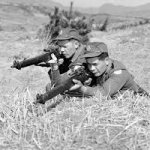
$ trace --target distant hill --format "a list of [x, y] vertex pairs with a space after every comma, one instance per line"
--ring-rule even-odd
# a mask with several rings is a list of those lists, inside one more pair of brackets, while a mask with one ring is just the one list
[[[80, 13], [89, 14], [106, 14], [115, 15], [124, 16], [139, 17], [143, 17], [150, 18], [150, 3], [147, 3], [147, 4], [134, 7], [129, 7], [118, 5], [114, 5], [110, 3], [107, 3], [103, 5], [99, 7], [100, 6], [88, 8], [73, 8], [73, 10], [76, 10], [82, 12]], [[49, 12], [53, 10], [55, 6], [59, 7], [61, 9], [69, 10], [69, 8], [64, 6], [63, 5], [59, 3], [54, 1], [55, 0], [0, 0], [0, 5], [3, 4], [8, 4], [14, 6], [18, 5], [24, 7], [30, 7], [26, 9], [31, 9], [31, 11], [36, 9], [36, 10], [41, 12], [42, 13]], [[33, 8], [34, 9], [30, 8], [33, 7]]]
[[62, 5], [51, 0], [41, 0], [43, 1], [39, 0], [0, 0], [0, 17], [2, 17], [2, 18], [7, 15], [8, 17], [8, 14], [12, 16], [12, 19], [17, 18], [14, 16], [28, 16], [28, 17], [40, 15], [46, 15], [50, 12], [53, 12], [55, 6], [59, 7], [61, 10], [61, 8], [63, 9], [64, 7]]
[[40, 6], [53, 7], [55, 6], [62, 7], [64, 7], [59, 3], [55, 2], [51, 0], [0, 0], [1, 5], [3, 3], [21, 4], [26, 5]]
[[133, 16], [137, 17], [135, 16], [142, 17], [150, 17], [150, 3], [144, 5], [133, 7], [128, 7], [117, 5], [109, 4], [105, 4], [99, 8], [99, 12], [97, 13], [106, 13], [114, 15], [129, 16]]
[[[66, 7], [58, 3], [54, 2], [54, 0], [0, 0], [0, 17], [1, 23], [0, 27], [7, 30], [9, 26], [11, 27], [13, 25], [15, 29], [17, 25], [18, 27], [18, 24], [29, 24], [29, 26], [38, 25], [49, 21], [48, 14], [48, 13], [53, 12], [55, 6], [59, 7], [59, 9], [69, 10], [69, 7]], [[73, 11], [77, 10], [78, 11], [79, 11], [89, 19], [94, 19], [96, 24], [103, 24], [108, 16], [109, 18], [109, 26], [114, 25], [114, 23], [135, 24], [133, 23], [139, 22], [136, 24], [142, 24], [147, 21], [146, 18], [150, 18], [150, 3], [148, 3], [148, 4], [135, 7], [131, 7], [119, 6], [111, 4], [105, 4], [100, 7], [90, 8], [74, 8], [73, 6]]]
[[147, 3], [147, 4], [134, 7], [130, 7], [118, 5], [114, 5], [109, 3], [107, 4], [105, 4], [100, 7], [92, 8], [77, 8], [77, 10], [78, 10], [85, 13], [98, 14], [106, 14], [115, 15], [124, 16], [139, 17], [143, 17], [150, 18], [150, 3]]

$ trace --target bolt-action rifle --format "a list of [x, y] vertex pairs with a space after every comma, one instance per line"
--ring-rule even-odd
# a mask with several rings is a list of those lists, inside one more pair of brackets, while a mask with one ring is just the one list
[[41, 104], [45, 104], [45, 102], [51, 99], [60, 94], [62, 94], [69, 90], [74, 84], [72, 80], [75, 79], [81, 81], [83, 83], [91, 77], [91, 75], [87, 70], [86, 71], [84, 66], [79, 66], [76, 70], [75, 67], [77, 66], [75, 66], [70, 70], [70, 74], [69, 72], [68, 77], [65, 81], [61, 81], [61, 83], [55, 87], [50, 91], [43, 94], [37, 94], [36, 97], [36, 102], [35, 100], [34, 104], [40, 103]]
[[13, 65], [12, 64], [11, 68], [15, 68], [19, 70], [22, 68], [33, 65], [37, 65], [44, 62], [46, 64], [42, 64], [38, 66], [45, 66], [43, 65], [47, 66], [48, 65], [47, 62], [51, 59], [51, 55], [52, 53], [58, 58], [62, 57], [63, 59], [63, 55], [62, 55], [58, 46], [51, 46], [47, 49], [42, 50], [44, 51], [44, 53], [35, 57], [27, 59], [20, 61], [14, 60]]

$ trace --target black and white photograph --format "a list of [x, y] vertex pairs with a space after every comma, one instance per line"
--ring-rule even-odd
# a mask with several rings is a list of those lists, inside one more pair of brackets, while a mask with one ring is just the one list
[[0, 0], [0, 150], [150, 150], [150, 0], [64, 0]]

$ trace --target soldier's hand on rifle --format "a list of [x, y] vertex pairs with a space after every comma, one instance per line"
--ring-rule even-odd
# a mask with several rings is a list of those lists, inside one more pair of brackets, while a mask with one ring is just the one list
[[84, 82], [84, 85], [90, 85], [92, 81], [92, 78], [90, 78]]
[[57, 70], [58, 68], [58, 62], [57, 57], [53, 54], [51, 54], [51, 58], [53, 58], [47, 62], [50, 64], [50, 65], [52, 69], [53, 70]]
[[69, 90], [71, 91], [79, 89], [84, 85], [81, 83], [81, 81], [74, 79], [72, 80], [74, 84]]
[[51, 54], [51, 58], [53, 58], [47, 62], [51, 65], [49, 66], [51, 66], [52, 70], [56, 70], [56, 68], [59, 68], [57, 67], [65, 61], [62, 59], [57, 59], [57, 57], [53, 54]]
[[52, 59], [48, 61], [48, 63], [53, 64], [57, 64], [57, 56], [56, 58], [55, 54], [52, 53], [51, 56]]
[[[90, 78], [84, 82], [84, 84], [83, 86], [83, 83], [82, 85], [81, 81], [75, 79], [71, 80], [76, 84], [69, 89], [71, 91], [80, 89], [79, 90], [84, 93], [86, 91], [86, 87], [88, 85], [91, 83], [92, 79]], [[85, 87], [84, 85], [85, 85], [86, 85]]]

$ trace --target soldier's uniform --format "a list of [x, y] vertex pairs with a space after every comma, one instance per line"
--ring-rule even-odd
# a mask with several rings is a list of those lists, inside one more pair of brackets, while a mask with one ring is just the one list
[[117, 92], [121, 93], [126, 90], [131, 90], [135, 92], [133, 93], [141, 93], [145, 94], [146, 92], [141, 88], [139, 86], [134, 80], [134, 78], [128, 71], [123, 64], [116, 60], [111, 60], [111, 65], [109, 69], [102, 75], [97, 78], [97, 86], [95, 87], [88, 87], [87, 93], [88, 95], [92, 95], [95, 91], [99, 90], [103, 95], [108, 96], [114, 96], [114, 94], [119, 93]]
[[[97, 77], [97, 83], [96, 81], [97, 86], [93, 87], [86, 87], [86, 93], [84, 94], [93, 95], [95, 94], [95, 91], [99, 91], [105, 96], [114, 96], [116, 93], [121, 92], [121, 93], [126, 90], [132, 90], [135, 94], [138, 93], [146, 95], [150, 95], [147, 92], [140, 87], [139, 86], [134, 80], [134, 78], [128, 71], [124, 65], [120, 62], [116, 60], [110, 59], [110, 62], [106, 71], [101, 76]], [[85, 53], [87, 54], [83, 55], [84, 58], [89, 58], [96, 57], [100, 55], [104, 52], [108, 52], [107, 47], [103, 44], [104, 45], [102, 48], [96, 49], [90, 49], [90, 51], [86, 51]]]
[[60, 46], [60, 47], [62, 46], [64, 41], [74, 39], [80, 42], [80, 47], [76, 50], [74, 55], [73, 56], [73, 57], [66, 59], [68, 58], [64, 58], [63, 64], [59, 65], [59, 69], [56, 71], [54, 71], [50, 69], [48, 73], [51, 81], [51, 84], [49, 84], [46, 86], [46, 90], [48, 91], [51, 90], [51, 86], [55, 85], [58, 80], [59, 82], [60, 74], [63, 74], [69, 70], [69, 66], [75, 63], [81, 63], [81, 65], [84, 61], [85, 63], [85, 59], [83, 59], [83, 58], [79, 60], [79, 57], [84, 54], [84, 53], [86, 49], [85, 50], [85, 45], [82, 44], [82, 35], [81, 37], [77, 31], [73, 29], [67, 29], [69, 28], [62, 30], [62, 32], [57, 38], [53, 39], [52, 43], [53, 42], [54, 42]]

